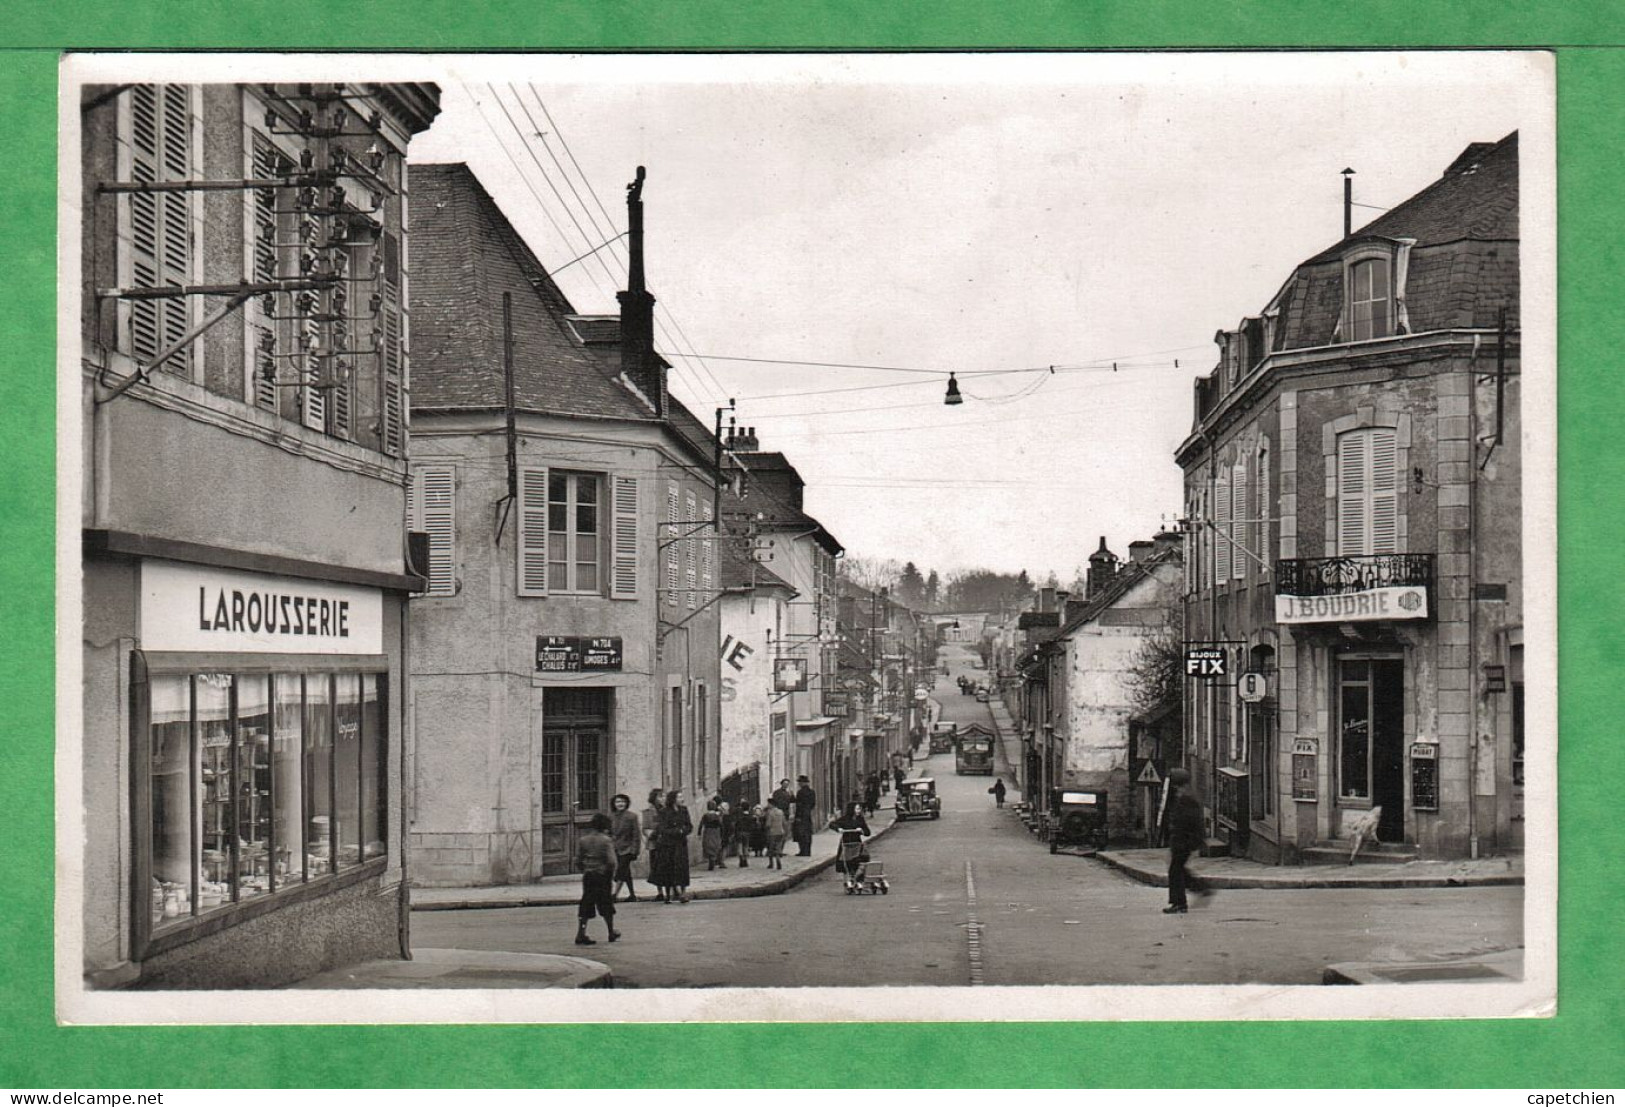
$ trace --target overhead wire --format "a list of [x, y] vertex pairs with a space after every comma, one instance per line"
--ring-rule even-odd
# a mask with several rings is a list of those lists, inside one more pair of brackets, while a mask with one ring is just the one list
[[[693, 354], [693, 345], [670, 306], [661, 301], [656, 302], [656, 312], [666, 318], [688, 349], [686, 352], [662, 325], [673, 353], [689, 362], [696, 378], [703, 376], [709, 383], [716, 398], [727, 396], [727, 390], [704, 361]], [[586, 174], [582, 170], [562, 131], [557, 124], [535, 86], [527, 83], [532, 96], [551, 129], [549, 133], [555, 136], [581, 181], [608, 225], [613, 226], [614, 221]], [[542, 142], [593, 227], [598, 231], [598, 223], [551, 147], [543, 136]], [[610, 254], [625, 272], [629, 267], [612, 248]], [[516, 88], [510, 83], [510, 87], [519, 103], [524, 104]], [[527, 119], [534, 121], [527, 111]], [[538, 128], [537, 135], [544, 134]]]

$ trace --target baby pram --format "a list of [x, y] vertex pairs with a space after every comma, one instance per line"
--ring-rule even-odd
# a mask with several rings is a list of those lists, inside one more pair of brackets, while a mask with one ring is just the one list
[[889, 884], [884, 872], [883, 863], [870, 859], [866, 851], [865, 844], [861, 839], [840, 844], [839, 858], [845, 877], [845, 890], [848, 895], [870, 893], [889, 894]]

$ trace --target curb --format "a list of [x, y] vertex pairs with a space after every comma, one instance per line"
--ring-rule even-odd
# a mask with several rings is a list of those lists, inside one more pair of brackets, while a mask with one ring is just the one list
[[[832, 854], [771, 881], [756, 884], [696, 890], [690, 893], [691, 900], [707, 900], [745, 898], [782, 894], [832, 866], [837, 858]], [[470, 899], [410, 905], [412, 911], [477, 910], [553, 906], [573, 906], [579, 903], [580, 894], [560, 893], [501, 900]], [[874, 831], [869, 841], [878, 840], [899, 824], [895, 821]]]
[[[1516, 875], [1487, 875], [1479, 877], [1420, 876], [1412, 877], [1378, 877], [1284, 876], [1267, 880], [1242, 876], [1208, 875], [1198, 874], [1204, 882], [1216, 889], [1274, 889], [1295, 890], [1317, 888], [1345, 889], [1350, 888], [1369, 888], [1384, 889], [1407, 888], [1518, 886], [1524, 885], [1524, 877]], [[1142, 883], [1159, 888], [1167, 887], [1167, 875], [1152, 872], [1130, 865], [1106, 853], [1098, 853], [1094, 859]]]

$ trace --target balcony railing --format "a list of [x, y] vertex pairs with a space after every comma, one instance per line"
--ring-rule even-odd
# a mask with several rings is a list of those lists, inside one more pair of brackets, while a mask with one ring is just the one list
[[1276, 564], [1276, 595], [1307, 597], [1340, 595], [1392, 587], [1425, 587], [1431, 593], [1434, 577], [1435, 554], [1377, 554], [1331, 558], [1279, 560]]

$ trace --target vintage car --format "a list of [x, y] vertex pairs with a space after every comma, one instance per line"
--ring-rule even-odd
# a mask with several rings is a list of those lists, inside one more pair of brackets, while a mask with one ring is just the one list
[[895, 792], [895, 817], [898, 821], [910, 818], [927, 818], [936, 819], [940, 817], [940, 799], [937, 795], [934, 778], [920, 777], [904, 780]]
[[987, 703], [990, 699], [990, 690], [985, 686], [978, 686], [975, 697], [978, 703]]
[[1107, 795], [1102, 791], [1089, 791], [1057, 788], [1051, 790], [1048, 829], [1050, 852], [1055, 854], [1063, 846], [1078, 846], [1102, 848], [1107, 844]]
[[934, 754], [951, 752], [954, 750], [957, 731], [957, 725], [950, 722], [940, 722], [933, 725], [930, 736], [929, 753]]

